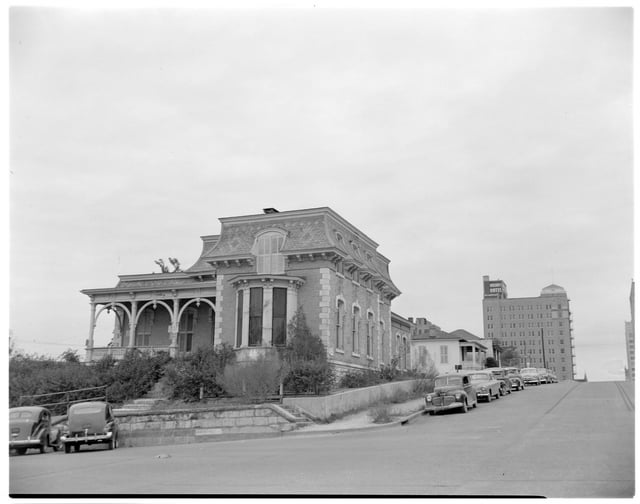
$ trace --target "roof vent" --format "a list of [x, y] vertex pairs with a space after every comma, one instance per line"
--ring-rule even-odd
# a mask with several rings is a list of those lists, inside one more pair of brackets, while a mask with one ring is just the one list
[[263, 211], [266, 214], [280, 213], [279, 212], [277, 209], [273, 208], [264, 208]]

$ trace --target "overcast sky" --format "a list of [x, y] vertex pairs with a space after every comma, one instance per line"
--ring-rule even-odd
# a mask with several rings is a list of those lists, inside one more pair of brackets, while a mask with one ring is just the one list
[[578, 373], [592, 380], [624, 379], [624, 320], [630, 320], [629, 294], [633, 272], [632, 12], [630, 8], [478, 10], [331, 10], [327, 9], [167, 10], [63, 10], [16, 8], [10, 13], [10, 196], [10, 326], [18, 349], [57, 356], [67, 348], [83, 349], [89, 326], [89, 300], [79, 289], [116, 286], [118, 275], [156, 272], [155, 258], [177, 257], [185, 268], [194, 264], [201, 250], [200, 236], [220, 232], [219, 217], [260, 213], [265, 206], [285, 210], [329, 206], [381, 245], [378, 250], [391, 260], [390, 273], [401, 293], [391, 309], [404, 317], [426, 317], [447, 331], [462, 328], [482, 337], [482, 275], [506, 281], [510, 297], [538, 296], [542, 288], [554, 282], [567, 290], [573, 311]]

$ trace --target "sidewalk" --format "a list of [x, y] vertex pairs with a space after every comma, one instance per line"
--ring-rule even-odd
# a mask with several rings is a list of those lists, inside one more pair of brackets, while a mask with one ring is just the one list
[[390, 404], [390, 413], [393, 417], [392, 422], [384, 424], [374, 423], [370, 415], [370, 408], [344, 417], [327, 424], [313, 424], [300, 428], [295, 432], [306, 432], [329, 431], [347, 430], [367, 428], [393, 424], [402, 421], [408, 417], [423, 410], [425, 406], [424, 398], [418, 398], [404, 403]]

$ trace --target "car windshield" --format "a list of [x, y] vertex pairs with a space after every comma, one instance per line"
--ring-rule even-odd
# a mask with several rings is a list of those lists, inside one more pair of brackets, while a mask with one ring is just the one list
[[521, 370], [521, 373], [537, 373], [537, 370], [534, 368], [525, 368]]
[[27, 419], [31, 419], [35, 415], [31, 412], [27, 411], [13, 411], [11, 412], [10, 413], [10, 420]]
[[440, 387], [448, 385], [461, 385], [462, 381], [461, 377], [457, 376], [446, 376], [442, 377], [437, 377], [435, 380], [435, 387]]
[[469, 375], [471, 380], [476, 381], [482, 381], [491, 380], [491, 375], [488, 373], [474, 373]]

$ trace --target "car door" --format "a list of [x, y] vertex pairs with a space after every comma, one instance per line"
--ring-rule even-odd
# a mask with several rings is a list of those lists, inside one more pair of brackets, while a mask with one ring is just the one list
[[475, 389], [471, 384], [468, 376], [463, 376], [463, 388], [468, 398], [468, 405], [477, 404], [477, 398], [476, 394]]

